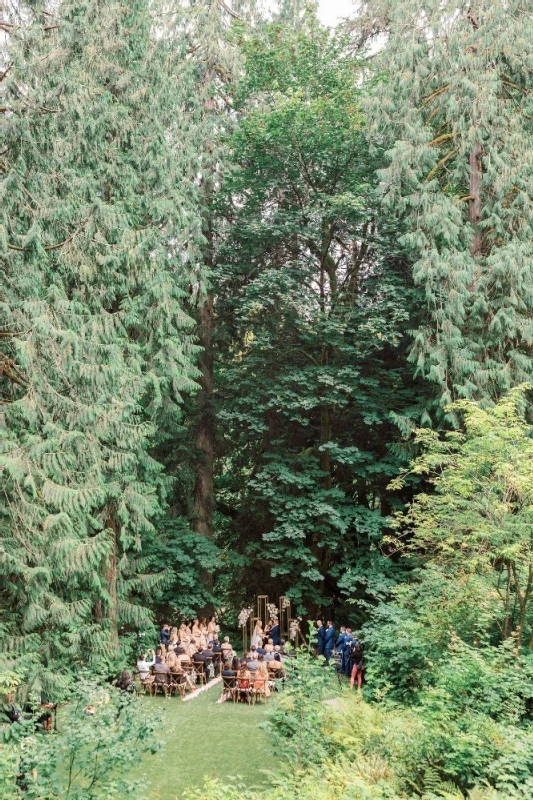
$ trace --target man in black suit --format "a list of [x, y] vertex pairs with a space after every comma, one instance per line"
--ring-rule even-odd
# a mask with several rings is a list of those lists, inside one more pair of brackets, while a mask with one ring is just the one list
[[[203, 655], [205, 659], [206, 662], [214, 665], [215, 673], [216, 674], [217, 669], [216, 671], [215, 659], [213, 650], [209, 648], [209, 645], [207, 648], [203, 650]], [[210, 677], [208, 673], [208, 678]]]

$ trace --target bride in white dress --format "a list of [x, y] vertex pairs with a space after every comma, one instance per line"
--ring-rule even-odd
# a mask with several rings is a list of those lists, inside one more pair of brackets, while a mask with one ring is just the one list
[[251, 639], [251, 646], [255, 646], [256, 648], [262, 645], [264, 634], [262, 626], [262, 620], [257, 620]]

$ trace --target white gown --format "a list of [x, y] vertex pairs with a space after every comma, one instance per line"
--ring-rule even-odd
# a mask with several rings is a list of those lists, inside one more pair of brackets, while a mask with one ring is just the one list
[[263, 640], [263, 633], [262, 629], [258, 629], [255, 627], [251, 639], [251, 646], [257, 647], [261, 645]]

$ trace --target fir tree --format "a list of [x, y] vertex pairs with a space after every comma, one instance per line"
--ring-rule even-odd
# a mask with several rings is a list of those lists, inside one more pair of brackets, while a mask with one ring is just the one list
[[386, 42], [376, 59], [386, 76], [368, 103], [373, 120], [390, 144], [388, 163], [381, 173], [383, 197], [392, 217], [404, 219], [410, 229], [402, 239], [412, 256], [415, 281], [425, 289], [429, 314], [426, 324], [417, 329], [412, 355], [419, 371], [439, 384], [442, 404], [459, 397], [497, 398], [509, 387], [531, 376], [533, 370], [531, 316], [533, 309], [533, 162], [532, 158], [533, 64], [532, 50], [533, 18], [520, 0], [456, 0], [420, 2], [381, 0], [363, 5], [363, 15], [354, 23], [360, 42], [379, 33]]
[[8, 381], [5, 395], [4, 484], [5, 507], [1, 562], [3, 595], [15, 617], [7, 632], [40, 633], [46, 653], [116, 650], [119, 624], [140, 622], [149, 615], [137, 602], [157, 578], [144, 574], [148, 565], [142, 555], [143, 540], [152, 536], [165, 488], [160, 466], [148, 453], [156, 424], [161, 418], [179, 420], [182, 394], [196, 388], [194, 324], [186, 311], [190, 285], [196, 284], [202, 233], [194, 178], [197, 168], [191, 145], [193, 123], [190, 106], [186, 37], [177, 40], [161, 27], [158, 4], [140, 0], [130, 3], [66, 0], [51, 12], [44, 3], [33, 3], [12, 21], [7, 89], [2, 246], [6, 264], [2, 289], [6, 356], [17, 379]]

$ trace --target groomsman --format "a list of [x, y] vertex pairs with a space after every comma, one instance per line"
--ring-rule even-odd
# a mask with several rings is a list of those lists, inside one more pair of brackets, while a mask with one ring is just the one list
[[336, 640], [335, 647], [336, 651], [342, 655], [345, 640], [346, 636], [346, 627], [341, 625], [339, 635]]
[[329, 662], [335, 645], [336, 633], [335, 629], [333, 625], [332, 621], [327, 621], [327, 628], [325, 632], [324, 649], [324, 653], [327, 661]]
[[342, 672], [348, 676], [350, 675], [350, 657], [352, 644], [354, 640], [352, 634], [351, 628], [347, 627], [344, 642], [343, 649], [342, 668]]
[[325, 630], [322, 622], [319, 618], [316, 623], [317, 629], [317, 649], [318, 655], [324, 655], [325, 645]]

